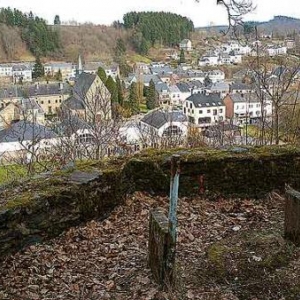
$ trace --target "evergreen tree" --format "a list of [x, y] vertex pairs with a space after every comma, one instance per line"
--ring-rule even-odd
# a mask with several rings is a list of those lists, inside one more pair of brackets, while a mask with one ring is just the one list
[[54, 25], [60, 25], [61, 23], [59, 15], [56, 15], [54, 19]]
[[146, 104], [146, 105], [149, 110], [154, 109], [157, 105], [157, 101], [155, 85], [152, 79], [151, 80], [149, 84], [149, 88], [147, 89]]
[[58, 81], [62, 81], [62, 74], [60, 68], [57, 73], [55, 75], [55, 79]]
[[107, 88], [111, 95], [111, 102], [114, 103], [118, 103], [118, 94], [117, 87], [116, 83], [111, 76], [108, 76], [107, 81], [106, 79], [105, 85]]
[[204, 86], [206, 87], [212, 84], [212, 82], [210, 78], [208, 77], [210, 76], [206, 76], [204, 80]]
[[181, 49], [180, 53], [179, 64], [185, 63], [185, 54], [183, 49]]
[[123, 106], [124, 100], [124, 93], [122, 83], [119, 77], [120, 76], [117, 76], [116, 81], [117, 90], [118, 96], [118, 103], [122, 106]]
[[34, 67], [33, 65], [32, 77], [35, 78], [39, 78], [43, 76], [44, 76], [44, 68], [41, 62], [39, 57], [37, 57], [36, 60]]
[[106, 82], [107, 78], [107, 76], [105, 70], [101, 67], [99, 67], [97, 73], [97, 74], [104, 84]]
[[134, 82], [133, 82], [130, 87], [129, 100], [129, 107], [131, 111], [132, 114], [137, 114], [139, 111], [138, 99], [138, 95], [137, 84]]
[[[189, 37], [190, 33], [194, 31], [194, 27], [193, 22], [189, 19], [176, 14], [163, 12], [129, 12], [123, 16], [124, 26], [126, 29], [130, 29], [134, 28], [136, 32], [140, 32], [142, 37], [147, 41], [147, 43], [153, 46], [157, 41], [162, 45], [166, 45], [171, 46], [179, 43], [183, 39]], [[132, 40], [134, 48], [137, 48], [133, 40]], [[145, 44], [144, 43], [143, 48], [144, 48]]]
[[124, 56], [126, 52], [126, 47], [124, 42], [122, 38], [118, 38], [116, 43], [115, 52], [115, 56], [117, 57]]

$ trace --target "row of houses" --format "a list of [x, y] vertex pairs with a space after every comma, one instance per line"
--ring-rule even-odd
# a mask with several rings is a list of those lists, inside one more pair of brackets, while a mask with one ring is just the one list
[[[63, 80], [71, 80], [75, 78], [77, 73], [85, 72], [88, 73], [95, 74], [100, 66], [102, 68], [105, 70], [107, 76], [110, 76], [115, 79], [118, 75], [120, 77], [119, 66], [116, 64], [107, 65], [102, 62], [87, 62], [83, 65], [80, 56], [77, 64], [72, 63], [68, 62], [48, 62], [43, 65], [45, 74], [51, 77], [55, 76], [60, 71]], [[34, 62], [26, 62], [22, 63], [10, 63], [0, 64], [0, 78], [9, 78], [11, 82], [17, 83], [21, 81], [24, 82], [32, 82], [33, 79], [32, 76], [34, 66]]]

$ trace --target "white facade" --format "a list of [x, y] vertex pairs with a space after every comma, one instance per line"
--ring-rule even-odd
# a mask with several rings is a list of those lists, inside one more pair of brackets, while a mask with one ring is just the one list
[[286, 55], [287, 53], [287, 47], [283, 46], [279, 47], [275, 46], [271, 46], [266, 49], [266, 51], [269, 56]]
[[199, 60], [199, 66], [215, 66], [219, 64], [219, 57], [216, 55], [206, 55], [208, 56], [203, 56], [201, 60]]
[[[248, 123], [252, 119], [256, 118], [260, 118], [262, 115], [262, 110], [261, 103], [259, 100], [255, 101], [251, 100], [251, 102], [247, 100], [247, 96], [245, 96], [245, 101], [243, 102], [234, 102], [234, 119], [236, 124], [241, 124], [245, 122], [248, 117]], [[263, 109], [264, 117], [271, 117], [272, 115], [272, 103], [270, 100], [266, 100]]]
[[225, 120], [225, 116], [226, 110], [224, 103], [220, 100], [219, 104], [211, 105], [208, 103], [203, 103], [203, 105], [195, 107], [195, 106], [194, 102], [187, 99], [183, 104], [183, 111], [184, 113], [187, 117], [189, 122], [200, 128], [205, 128], [216, 124], [217, 123]]
[[0, 67], [0, 77], [5, 77], [12, 76], [13, 74], [13, 69], [12, 65], [8, 64], [1, 64]]
[[169, 87], [170, 91], [170, 105], [174, 106], [178, 105], [182, 105], [182, 103], [186, 98], [184, 99], [185, 96], [184, 96], [176, 85], [173, 85]]
[[15, 65], [17, 66], [13, 66], [12, 76], [13, 76], [15, 82], [19, 81], [17, 80], [22, 80], [22, 82], [32, 82], [32, 69], [25, 66], [19, 66]]
[[185, 39], [181, 41], [179, 45], [180, 50], [191, 51], [192, 49], [192, 44], [191, 40], [187, 39]]
[[207, 75], [208, 75], [208, 76], [211, 80], [214, 83], [220, 81], [224, 81], [225, 79], [225, 73], [223, 71], [219, 70], [212, 70], [214, 71], [209, 71]]

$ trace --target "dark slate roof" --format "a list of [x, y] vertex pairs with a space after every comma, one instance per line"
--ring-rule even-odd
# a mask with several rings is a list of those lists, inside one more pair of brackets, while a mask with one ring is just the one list
[[[234, 103], [245, 103], [245, 102], [250, 103], [254, 103], [261, 102], [256, 94], [252, 94], [248, 93], [244, 95], [242, 94], [235, 93], [230, 95], [231, 98]], [[265, 97], [268, 98], [270, 97]]]
[[159, 109], [160, 110], [155, 110], [148, 113], [141, 119], [141, 122], [145, 123], [149, 125], [158, 129], [168, 122], [186, 122], [188, 118], [184, 115], [182, 111], [167, 111]]
[[155, 73], [161, 75], [168, 75], [172, 74], [174, 70], [169, 66], [167, 64], [166, 66], [160, 67], [151, 67], [150, 69], [152, 73]]
[[79, 96], [75, 95], [73, 95], [71, 96], [63, 102], [63, 106], [69, 108], [67, 109], [76, 110], [83, 110], [85, 109], [85, 105], [83, 101], [83, 100], [80, 99]]
[[221, 136], [221, 133], [225, 132], [232, 131], [236, 132], [241, 130], [241, 127], [229, 123], [225, 123], [223, 124], [219, 124], [211, 126], [206, 130], [205, 129], [204, 135], [209, 138]]
[[40, 105], [32, 98], [24, 98], [20, 100], [20, 104], [25, 112], [29, 110], [36, 109], [41, 114], [45, 113], [44, 112]]
[[97, 75], [88, 73], [82, 72], [77, 79], [76, 78], [74, 89], [73, 87], [74, 94], [76, 94], [81, 98], [85, 98], [85, 96], [90, 87], [94, 81]]
[[19, 65], [13, 65], [13, 71], [24, 71], [31, 70], [30, 66], [25, 65], [21, 64], [17, 64]]
[[222, 100], [220, 98], [219, 94], [207, 94], [209, 95], [202, 93], [196, 93], [187, 98], [186, 100], [189, 101], [193, 102], [194, 106], [197, 107], [205, 107], [220, 106], [224, 106], [224, 104]]
[[198, 80], [192, 80], [194, 81], [190, 81], [186, 84], [188, 84], [190, 88], [202, 88], [204, 86], [202, 82]]
[[155, 83], [153, 84], [158, 84], [156, 83], [161, 82], [161, 80], [157, 75], [149, 74], [145, 74], [141, 76], [142, 81], [143, 79], [144, 84], [149, 84], [151, 80]]
[[158, 93], [162, 93], [166, 91], [166, 92], [170, 92], [170, 90], [167, 84], [162, 82], [160, 83], [155, 84], [155, 88]]
[[253, 89], [251, 85], [246, 84], [242, 82], [235, 82], [231, 84], [231, 90], [249, 90]]
[[0, 142], [9, 142], [28, 141], [33, 140], [38, 141], [41, 139], [46, 139], [55, 138], [56, 134], [52, 131], [46, 127], [42, 125], [21, 120], [15, 123], [12, 123], [9, 127], [4, 129], [0, 131]]
[[178, 88], [182, 93], [186, 93], [190, 92], [190, 88], [188, 84], [184, 82], [180, 82], [176, 84]]
[[55, 127], [54, 131], [60, 135], [70, 136], [71, 134], [75, 133], [79, 130], [90, 129], [91, 127], [90, 125], [80, 118], [73, 114], [65, 111], [61, 122], [55, 126]]
[[36, 84], [20, 86], [10, 86], [6, 88], [1, 88], [0, 91], [0, 99], [24, 97], [33, 97], [47, 95], [53, 95], [70, 94], [71, 88], [68, 84], [64, 83], [62, 88], [61, 90], [61, 85], [58, 83], [50, 83], [46, 84]]

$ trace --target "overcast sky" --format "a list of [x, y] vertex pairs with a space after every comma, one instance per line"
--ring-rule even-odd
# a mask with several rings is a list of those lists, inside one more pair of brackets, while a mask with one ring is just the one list
[[[49, 23], [53, 23], [54, 17], [57, 13], [60, 17], [61, 21], [75, 20], [81, 23], [86, 22], [91, 22], [97, 24], [109, 25], [115, 20], [122, 20], [122, 16], [127, 12], [134, 11], [167, 11], [177, 13], [191, 19], [196, 27], [200, 26], [217, 25], [226, 24], [226, 11], [221, 7], [216, 5], [216, 0], [200, 0], [200, 3], [196, 3], [195, 0], [101, 0], [68, 0], [70, 1], [59, 0], [0, 0], [0, 7], [6, 7], [17, 8], [25, 12], [31, 11], [35, 14], [46, 19]], [[295, 17], [300, 17], [300, 11], [297, 4], [300, 0], [286, 0], [282, 1], [276, 0], [254, 0], [257, 5], [257, 10], [246, 18], [250, 20], [265, 21], [271, 19], [275, 15], [283, 15]]]

